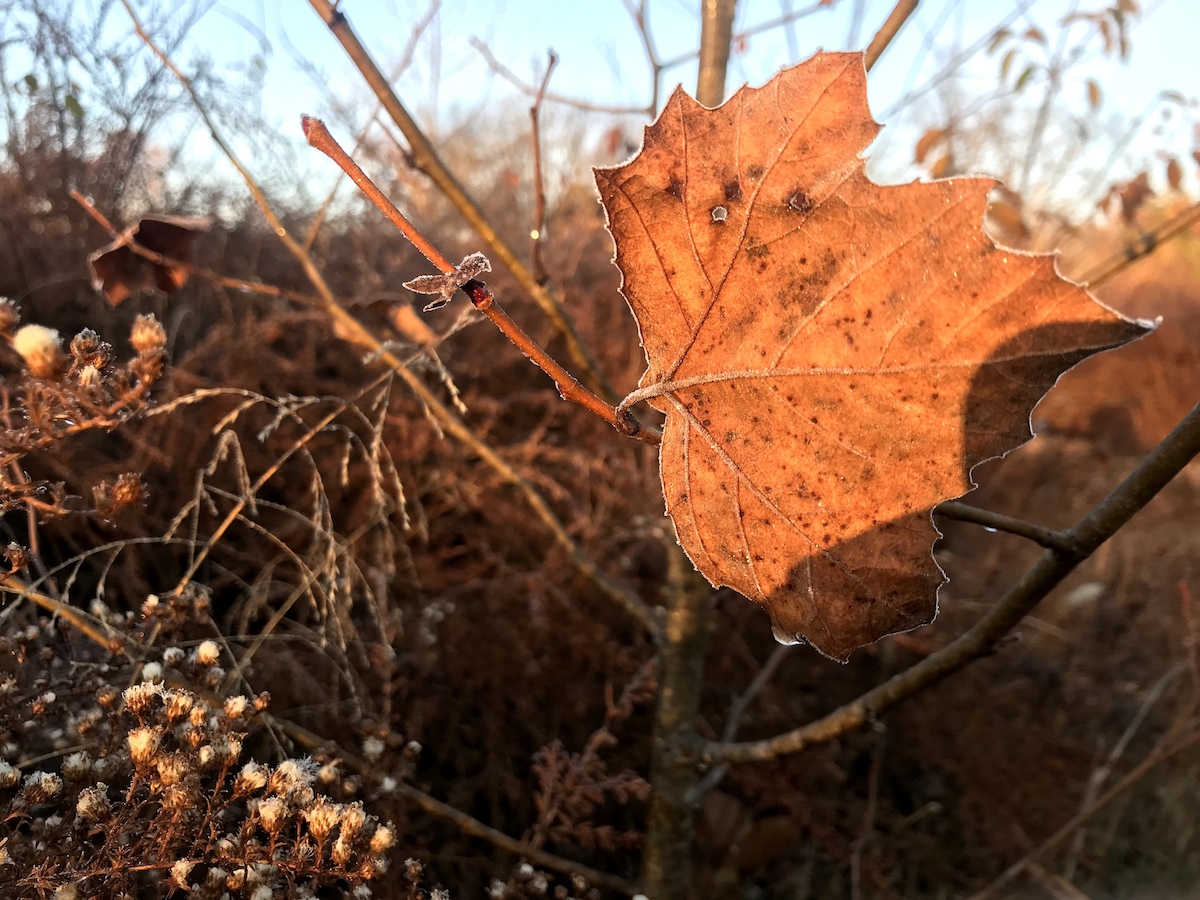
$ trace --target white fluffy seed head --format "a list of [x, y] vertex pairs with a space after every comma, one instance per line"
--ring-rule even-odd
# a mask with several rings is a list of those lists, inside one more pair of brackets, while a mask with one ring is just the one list
[[217, 643], [211, 640], [205, 640], [196, 648], [196, 661], [199, 666], [210, 666], [214, 665], [219, 661], [220, 655], [220, 649]]
[[12, 346], [25, 362], [28, 369], [34, 377], [46, 379], [55, 377], [64, 367], [66, 358], [61, 346], [59, 331], [39, 325], [24, 325], [13, 335]]

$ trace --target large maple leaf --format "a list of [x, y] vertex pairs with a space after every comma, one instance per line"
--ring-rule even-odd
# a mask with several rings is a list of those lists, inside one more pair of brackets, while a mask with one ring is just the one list
[[1031, 409], [1063, 372], [1093, 353], [1144, 335], [1149, 325], [1123, 318], [1056, 273], [1054, 260], [998, 247], [981, 231], [991, 180], [968, 177], [882, 188], [866, 179], [861, 152], [879, 131], [868, 110], [861, 54], [821, 53], [756, 89], [744, 88], [717, 110], [708, 110], [678, 89], [645, 134], [643, 150], [626, 165], [596, 171], [626, 296], [638, 322], [649, 367], [628, 403], [645, 399], [666, 414], [660, 470], [667, 507], [684, 550], [712, 584], [730, 586], [766, 607], [780, 641], [808, 640], [827, 655], [844, 660], [857, 646], [932, 620], [943, 575], [933, 558], [932, 506], [971, 490], [970, 468], [1027, 442]]

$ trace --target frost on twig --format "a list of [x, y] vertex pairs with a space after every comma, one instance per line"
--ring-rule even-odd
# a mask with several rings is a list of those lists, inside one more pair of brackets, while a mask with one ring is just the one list
[[416, 293], [434, 295], [438, 296], [422, 309], [426, 312], [436, 310], [448, 304], [457, 290], [483, 273], [491, 271], [490, 261], [480, 252], [475, 252], [464, 258], [453, 272], [436, 275], [423, 275], [403, 283], [403, 286]]

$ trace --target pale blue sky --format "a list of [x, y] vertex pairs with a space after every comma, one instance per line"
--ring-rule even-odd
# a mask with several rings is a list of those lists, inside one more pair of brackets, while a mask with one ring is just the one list
[[[640, 38], [622, 0], [446, 0], [418, 47], [413, 67], [397, 82], [402, 98], [432, 130], [457, 124], [471, 111], [519, 94], [492, 71], [469, 42], [474, 36], [486, 41], [497, 58], [525, 80], [535, 82], [551, 47], [560, 58], [550, 89], [595, 103], [638, 106], [650, 99], [649, 74]], [[1037, 26], [1055, 42], [1059, 22], [1069, 10], [1092, 12], [1117, 0], [926, 0], [873, 72], [870, 81], [872, 111], [888, 128], [873, 154], [891, 154], [890, 174], [903, 175], [916, 135], [939, 122], [941, 105], [934, 90], [921, 102], [903, 105], [905, 91], [927, 85], [956, 51], [988, 37], [1006, 19], [1018, 33]], [[363, 118], [373, 103], [342, 50], [306, 3], [272, 0], [232, 3], [214, 5], [190, 36], [190, 43], [232, 70], [265, 52], [268, 64], [264, 102], [264, 115], [285, 128], [303, 112], [324, 112], [328, 102], [293, 57], [307, 57], [326, 82], [328, 95], [353, 104], [360, 97]], [[1098, 120], [1116, 123], [1117, 115], [1132, 119], [1143, 113], [1161, 90], [1176, 90], [1193, 99], [1200, 89], [1194, 44], [1200, 29], [1199, 0], [1142, 0], [1143, 15], [1131, 29], [1133, 56], [1125, 65], [1095, 52], [1070, 73], [1064, 101], [1086, 114], [1086, 79], [1095, 78], [1105, 98]], [[832, 8], [820, 8], [788, 29], [778, 28], [753, 36], [732, 61], [729, 90], [746, 81], [759, 85], [781, 67], [804, 58], [817, 49], [863, 48], [893, 5], [893, 0], [838, 0]], [[392, 68], [428, 4], [419, 0], [343, 0], [341, 8], [384, 70]], [[698, 43], [697, 0], [649, 0], [650, 31], [660, 60], [692, 52]], [[1163, 146], [1184, 157], [1199, 143], [1186, 114], [1162, 124], [1156, 114], [1148, 120], [1127, 151], [1126, 170], [1156, 165]], [[979, 56], [961, 69], [957, 89], [970, 96], [995, 90], [1001, 53]], [[742, 30], [778, 17], [786, 5], [797, 11], [818, 6], [813, 0], [741, 0], [735, 30]], [[695, 63], [684, 63], [663, 74], [662, 100], [677, 83], [694, 88]], [[1025, 91], [1031, 111], [1044, 93], [1044, 82], [1035, 74]], [[1076, 25], [1071, 41], [1084, 37], [1090, 25]], [[1017, 61], [1009, 78], [1010, 84], [1024, 65]], [[1189, 186], [1198, 182], [1189, 168]]]

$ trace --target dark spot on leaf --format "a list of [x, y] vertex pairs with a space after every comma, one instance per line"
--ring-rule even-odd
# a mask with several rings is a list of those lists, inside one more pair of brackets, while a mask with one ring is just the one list
[[758, 238], [752, 237], [747, 242], [744, 253], [745, 252], [748, 258], [755, 259], [770, 256], [770, 250], [769, 246], [763, 243]]
[[683, 183], [673, 175], [664, 191], [679, 200], [683, 200]]
[[787, 205], [790, 209], [802, 215], [806, 215], [812, 211], [814, 205], [810, 197], [803, 189], [798, 187], [788, 198]]
[[742, 192], [739, 180], [736, 177], [724, 186], [724, 196], [726, 201], [732, 202], [741, 198]]
[[761, 178], [765, 170], [763, 166], [756, 164], [754, 164], [747, 167], [746, 172], [748, 178], [755, 181]]

